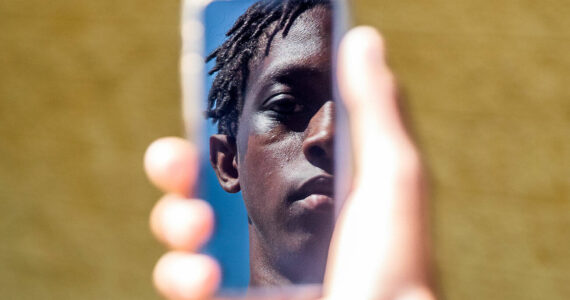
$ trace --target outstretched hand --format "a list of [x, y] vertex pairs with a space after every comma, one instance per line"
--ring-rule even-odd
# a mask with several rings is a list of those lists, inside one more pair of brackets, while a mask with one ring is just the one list
[[[340, 92], [349, 114], [355, 166], [355, 174], [350, 195], [345, 204], [336, 225], [330, 249], [324, 288], [325, 297], [335, 299], [435, 299], [430, 286], [427, 247], [427, 230], [425, 222], [426, 199], [419, 155], [402, 121], [398, 107], [395, 80], [386, 63], [383, 40], [376, 30], [368, 27], [358, 27], [350, 31], [342, 41], [339, 53], [338, 78]], [[152, 230], [156, 237], [171, 249], [157, 262], [153, 277], [157, 289], [166, 297], [172, 299], [203, 299], [214, 295], [220, 280], [220, 268], [212, 258], [195, 252], [210, 238], [213, 227], [213, 211], [204, 200], [186, 198], [193, 191], [199, 165], [197, 151], [191, 144], [181, 138], [164, 138], [156, 141], [148, 149], [145, 156], [145, 169], [152, 182], [166, 193], [153, 208], [150, 221]]]

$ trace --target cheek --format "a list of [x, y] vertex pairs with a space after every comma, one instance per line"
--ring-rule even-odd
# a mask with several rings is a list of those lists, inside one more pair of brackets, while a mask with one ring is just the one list
[[259, 113], [251, 115], [252, 117], [240, 124], [240, 130], [238, 133], [238, 150], [239, 162], [243, 165], [253, 164], [260, 168], [270, 171], [286, 165], [297, 156], [301, 153], [303, 138], [303, 133], [293, 131], [289, 128], [278, 121]]
[[251, 128], [248, 134], [247, 141], [247, 147], [244, 158], [244, 163], [248, 164], [253, 164], [263, 174], [278, 174], [289, 169], [295, 169], [295, 164], [301, 153], [303, 138], [303, 133], [292, 131], [288, 128], [279, 122], [260, 117]]
[[295, 172], [296, 166], [300, 152], [302, 140], [301, 134], [285, 130], [279, 126], [275, 126], [271, 121], [255, 122], [256, 126], [251, 126], [247, 136], [239, 136], [238, 151], [242, 151], [238, 167], [243, 198], [251, 218], [257, 224], [277, 221], [286, 214], [287, 204], [287, 196], [292, 187], [291, 177]]

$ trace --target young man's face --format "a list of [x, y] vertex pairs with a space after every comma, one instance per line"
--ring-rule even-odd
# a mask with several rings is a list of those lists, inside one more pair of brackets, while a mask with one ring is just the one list
[[251, 68], [247, 84], [245, 102], [239, 122], [239, 130], [236, 138], [237, 150], [237, 165], [240, 186], [250, 220], [250, 234], [252, 248], [260, 248], [273, 265], [277, 265], [287, 277], [299, 282], [321, 282], [333, 225], [333, 164], [334, 104], [332, 100], [331, 71], [331, 16], [329, 8], [318, 6], [305, 12], [296, 19], [286, 37], [279, 32], [272, 41], [269, 54]]
[[298, 16], [284, 39], [280, 31], [271, 43], [269, 54], [263, 57], [264, 43], [260, 45], [261, 54], [250, 63], [243, 109], [239, 119], [239, 128], [234, 142], [225, 135], [216, 135], [211, 137], [211, 160], [220, 182], [226, 191], [235, 192], [241, 190], [249, 217], [250, 257], [253, 284], [317, 283], [322, 282], [328, 249], [333, 228], [333, 170], [334, 104], [332, 100], [331, 69], [331, 10], [323, 6], [316, 6]]

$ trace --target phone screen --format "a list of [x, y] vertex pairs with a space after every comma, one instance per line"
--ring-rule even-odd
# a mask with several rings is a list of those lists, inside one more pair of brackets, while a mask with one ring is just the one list
[[[199, 104], [185, 104], [186, 110], [193, 108], [201, 113], [192, 112], [193, 137], [202, 152], [197, 196], [207, 200], [214, 209], [216, 220], [214, 235], [202, 251], [218, 259], [222, 268], [222, 291], [241, 291], [301, 285], [320, 285], [323, 280], [328, 250], [337, 212], [340, 205], [335, 187], [340, 162], [344, 163], [348, 153], [346, 145], [338, 145], [342, 109], [336, 99], [334, 65], [338, 33], [344, 24], [336, 10], [345, 9], [337, 2], [321, 0], [259, 1], [242, 0], [238, 1], [212, 1], [192, 13], [192, 21], [186, 12], [183, 25], [200, 20], [203, 36], [199, 57], [207, 64], [189, 73], [184, 69], [188, 61], [196, 61], [196, 54], [183, 53], [183, 80], [186, 102], [193, 101]], [[186, 50], [195, 46], [184, 40]], [[203, 93], [187, 92], [193, 87]]]

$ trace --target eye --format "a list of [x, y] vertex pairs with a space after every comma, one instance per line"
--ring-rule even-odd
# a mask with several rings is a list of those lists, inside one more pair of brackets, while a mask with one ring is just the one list
[[270, 110], [283, 115], [298, 113], [302, 111], [304, 107], [303, 105], [297, 102], [296, 98], [289, 94], [279, 94], [272, 97], [266, 101], [264, 105], [265, 109]]

